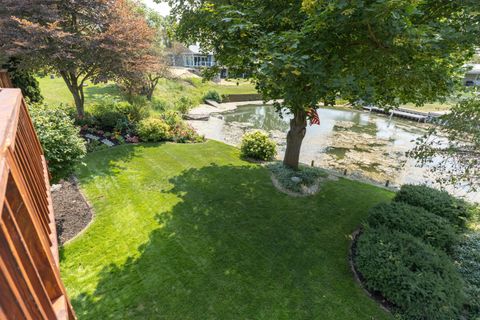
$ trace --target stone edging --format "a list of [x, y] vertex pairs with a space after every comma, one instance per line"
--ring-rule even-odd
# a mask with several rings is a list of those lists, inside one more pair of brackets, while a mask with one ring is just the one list
[[366, 294], [371, 299], [382, 309], [388, 313], [392, 313], [391, 309], [392, 305], [383, 297], [379, 294], [372, 292], [366, 288], [364, 284], [363, 277], [361, 273], [357, 271], [354, 260], [357, 243], [358, 239], [363, 232], [362, 228], [358, 227], [350, 236], [350, 241], [348, 253], [348, 260], [349, 266], [353, 274], [355, 280]]

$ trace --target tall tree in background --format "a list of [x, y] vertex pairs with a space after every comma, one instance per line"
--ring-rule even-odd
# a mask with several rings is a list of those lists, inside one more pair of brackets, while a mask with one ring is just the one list
[[177, 35], [186, 43], [200, 42], [202, 48], [214, 52], [220, 64], [234, 70], [251, 74], [264, 99], [283, 99], [283, 103], [277, 103], [277, 109], [287, 108], [292, 116], [285, 155], [284, 164], [293, 168], [298, 168], [301, 145], [306, 132], [308, 109], [316, 107], [319, 101], [331, 103], [338, 97], [354, 102], [360, 101], [381, 106], [395, 106], [411, 102], [420, 105], [427, 102], [444, 98], [452, 93], [454, 83], [465, 61], [472, 57], [477, 24], [471, 22], [473, 9], [477, 6], [476, 0], [452, 1], [424, 0], [367, 0], [355, 1], [333, 0], [291, 0], [287, 1], [269, 0], [232, 1], [224, 0], [171, 0], [172, 12], [179, 21]]
[[154, 33], [152, 40], [152, 45], [147, 56], [143, 58], [143, 64], [138, 65], [136, 61], [137, 67], [134, 65], [123, 68], [123, 73], [118, 75], [118, 81], [129, 96], [138, 95], [144, 95], [148, 100], [152, 100], [153, 94], [159, 82], [163, 78], [171, 78], [168, 46], [171, 44], [168, 32], [169, 23], [168, 19], [163, 17], [155, 11], [148, 9], [145, 5], [137, 4], [137, 10], [145, 16], [147, 23]]
[[102, 81], [125, 72], [125, 68], [140, 70], [148, 67], [148, 58], [155, 34], [147, 24], [143, 15], [134, 9], [135, 5], [127, 0], [32, 0], [26, 1], [4, 0], [0, 22], [2, 29], [1, 49], [9, 55], [20, 56], [23, 62], [60, 74], [73, 96], [79, 118], [83, 117], [85, 100], [83, 88], [87, 80]]

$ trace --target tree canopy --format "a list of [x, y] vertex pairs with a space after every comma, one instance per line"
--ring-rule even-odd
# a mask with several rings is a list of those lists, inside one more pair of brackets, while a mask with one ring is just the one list
[[149, 51], [155, 34], [147, 24], [143, 15], [135, 9], [135, 4], [127, 0], [63, 0], [59, 1], [47, 0], [32, 0], [28, 1], [4, 0], [0, 22], [2, 33], [1, 49], [4, 54], [21, 57], [21, 61], [37, 68], [43, 68], [61, 75], [73, 95], [79, 116], [82, 117], [84, 113], [84, 101], [83, 86], [87, 80], [102, 81], [128, 70], [129, 72], [142, 70], [150, 65]]
[[442, 125], [433, 127], [429, 132], [417, 140], [417, 144], [415, 148], [409, 152], [409, 155], [421, 161], [422, 164], [430, 164], [433, 171], [440, 173], [437, 180], [441, 183], [466, 184], [474, 189], [478, 188], [480, 181], [480, 101], [476, 98], [471, 98], [461, 102], [452, 108], [451, 112], [445, 115], [441, 119]]
[[412, 102], [418, 105], [447, 97], [451, 94], [464, 64], [474, 53], [474, 44], [478, 29], [474, 0], [454, 1], [422, 0], [357, 0], [353, 1], [337, 0], [280, 0], [258, 0], [238, 1], [216, 0], [203, 1], [191, 0], [171, 1], [173, 12], [179, 22], [177, 34], [186, 43], [200, 42], [202, 49], [214, 52], [220, 65], [251, 74], [264, 99], [284, 99], [276, 108], [287, 108], [293, 114], [284, 163], [297, 168], [300, 148], [305, 132], [308, 109], [321, 102], [332, 103], [337, 98], [383, 106], [395, 106]]

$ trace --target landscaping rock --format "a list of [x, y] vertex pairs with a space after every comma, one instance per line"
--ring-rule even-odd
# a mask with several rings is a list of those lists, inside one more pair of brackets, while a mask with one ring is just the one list
[[85, 138], [91, 139], [92, 140], [99, 141], [100, 139], [101, 138], [95, 135], [91, 134], [87, 133], [89, 134], [85, 134]]
[[109, 140], [108, 139], [105, 139], [101, 140], [102, 143], [110, 147], [114, 146], [115, 144]]
[[292, 182], [297, 183], [297, 184], [302, 182], [302, 179], [299, 177], [293, 176], [295, 177], [291, 177]]

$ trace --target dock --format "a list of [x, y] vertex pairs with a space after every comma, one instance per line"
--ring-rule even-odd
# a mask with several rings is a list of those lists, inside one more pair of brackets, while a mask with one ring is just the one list
[[367, 110], [370, 112], [382, 113], [388, 115], [406, 119], [419, 122], [434, 122], [435, 119], [440, 118], [441, 114], [434, 113], [428, 112], [428, 113], [410, 110], [401, 108], [391, 109], [390, 110], [382, 108], [371, 106], [363, 106], [363, 110]]

